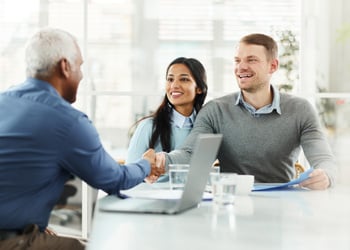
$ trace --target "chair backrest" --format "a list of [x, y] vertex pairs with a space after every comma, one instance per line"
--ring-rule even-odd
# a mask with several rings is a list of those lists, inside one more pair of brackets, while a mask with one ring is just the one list
[[299, 163], [297, 162], [296, 161], [295, 166], [294, 164], [296, 175], [295, 173], [295, 178], [299, 178], [299, 177], [301, 173], [305, 172], [305, 167]]

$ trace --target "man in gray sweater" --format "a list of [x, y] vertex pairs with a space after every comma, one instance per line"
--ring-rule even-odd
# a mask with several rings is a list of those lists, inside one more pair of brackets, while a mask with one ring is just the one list
[[336, 163], [315, 111], [308, 101], [298, 97], [284, 93], [280, 93], [277, 88], [270, 84], [270, 80], [273, 74], [279, 68], [277, 43], [270, 37], [262, 34], [251, 34], [242, 38], [238, 45], [234, 59], [234, 72], [241, 91], [208, 102], [199, 113], [195, 122], [193, 129], [181, 150], [175, 150], [167, 154], [158, 152], [157, 159], [157, 165], [167, 165], [171, 163], [189, 163], [193, 147], [199, 133], [219, 133], [224, 135], [218, 155], [218, 159], [220, 163], [221, 172], [234, 172], [240, 174], [254, 174], [256, 182], [273, 183], [281, 183], [290, 181], [294, 176], [295, 172], [294, 165], [297, 161], [302, 148], [309, 163], [315, 169], [310, 175], [309, 179], [301, 183], [302, 186], [312, 189], [325, 189], [335, 184], [336, 168]]

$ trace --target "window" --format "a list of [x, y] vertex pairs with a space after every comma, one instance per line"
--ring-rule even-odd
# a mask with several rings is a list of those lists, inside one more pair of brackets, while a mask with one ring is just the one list
[[[349, 44], [334, 40], [337, 36], [336, 30], [343, 29], [346, 35], [347, 25], [343, 20], [333, 18], [339, 12], [343, 13], [344, 19], [348, 10], [345, 0], [338, 0], [331, 4], [324, 0], [319, 1], [281, 0], [163, 0], [33, 0], [29, 1], [11, 0], [0, 0], [0, 23], [2, 32], [0, 36], [0, 89], [4, 90], [11, 85], [22, 82], [25, 77], [25, 68], [23, 60], [23, 48], [27, 39], [38, 27], [53, 26], [68, 30], [77, 37], [83, 50], [84, 62], [84, 78], [80, 86], [78, 100], [75, 106], [87, 113], [96, 126], [107, 149], [116, 159], [124, 158], [128, 142], [128, 130], [137, 119], [157, 107], [164, 93], [165, 70], [170, 61], [180, 56], [195, 57], [203, 63], [208, 73], [209, 91], [207, 100], [238, 90], [233, 75], [233, 53], [235, 45], [239, 38], [245, 34], [258, 32], [270, 34], [279, 41], [285, 36], [295, 39], [284, 48], [280, 43], [280, 52], [295, 46], [293, 58], [286, 58], [293, 62], [292, 78], [295, 94], [311, 98], [320, 111], [320, 115], [326, 125], [332, 124], [336, 131], [346, 131], [350, 124], [341, 117], [349, 114], [349, 88], [347, 83], [349, 59]], [[273, 81], [277, 84], [292, 80], [286, 78], [287, 71], [283, 68]], [[336, 48], [334, 56], [329, 48]], [[299, 77], [299, 64], [301, 73]]]

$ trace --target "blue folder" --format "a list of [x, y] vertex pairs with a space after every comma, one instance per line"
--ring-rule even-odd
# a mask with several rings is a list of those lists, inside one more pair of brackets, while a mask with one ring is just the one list
[[313, 171], [313, 168], [311, 168], [306, 171], [300, 174], [299, 178], [290, 181], [290, 182], [279, 184], [255, 184], [252, 190], [253, 191], [270, 191], [283, 189], [287, 189], [292, 187], [295, 185], [300, 183], [309, 178], [310, 173]]

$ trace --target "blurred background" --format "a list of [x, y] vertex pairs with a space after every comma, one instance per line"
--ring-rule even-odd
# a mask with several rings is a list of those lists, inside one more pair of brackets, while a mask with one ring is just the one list
[[[284, 91], [307, 98], [317, 110], [330, 143], [339, 162], [340, 183], [346, 183], [350, 177], [348, 169], [350, 158], [346, 148], [350, 146], [350, 83], [350, 2], [343, 0], [188, 0], [0, 0], [0, 91], [25, 80], [24, 45], [28, 38], [40, 27], [50, 26], [65, 29], [76, 36], [82, 49], [84, 60], [84, 77], [79, 88], [77, 101], [74, 106], [88, 114], [100, 133], [103, 144], [116, 160], [125, 159], [132, 124], [139, 118], [153, 111], [159, 104], [164, 94], [166, 66], [178, 56], [193, 57], [201, 61], [207, 70], [209, 87], [207, 100], [238, 90], [233, 74], [233, 54], [237, 41], [243, 36], [249, 33], [265, 33], [274, 37], [279, 44], [280, 69], [273, 79], [273, 83]], [[51, 225], [64, 233], [88, 237], [94, 200], [94, 192], [78, 180], [73, 180], [73, 186], [78, 187], [67, 200], [65, 205], [52, 215]]]

